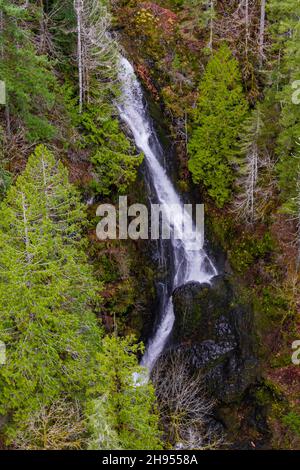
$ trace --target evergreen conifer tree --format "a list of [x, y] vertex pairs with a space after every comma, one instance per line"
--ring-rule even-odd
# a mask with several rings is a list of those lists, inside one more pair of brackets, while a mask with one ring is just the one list
[[90, 303], [96, 298], [97, 288], [80, 242], [81, 219], [84, 213], [78, 196], [67, 180], [67, 172], [45, 147], [41, 146], [29, 159], [25, 172], [10, 189], [1, 206], [0, 237], [0, 338], [7, 346], [7, 362], [0, 370], [0, 414], [13, 414], [9, 431], [19, 430], [30, 414], [62, 397], [71, 399], [82, 398], [92, 379], [95, 368], [95, 353], [99, 348], [101, 335]]
[[155, 397], [153, 385], [146, 381], [146, 371], [138, 365], [136, 356], [140, 349], [140, 345], [134, 343], [133, 337], [119, 338], [115, 336], [106, 336], [103, 342], [103, 351], [99, 358], [100, 370], [98, 383], [96, 389], [100, 397], [92, 401], [88, 409], [91, 435], [90, 448], [94, 449], [153, 450], [161, 448], [160, 435], [158, 428], [158, 415], [155, 408]]
[[38, 22], [38, 9], [24, 8], [17, 2], [9, 0], [0, 0], [0, 79], [5, 82], [7, 94], [6, 101], [6, 130], [8, 135], [14, 131], [12, 124], [13, 117], [18, 124], [22, 123], [26, 129], [28, 139], [34, 141], [50, 139], [55, 134], [55, 130], [50, 121], [49, 114], [55, 100], [55, 91], [56, 81], [49, 61], [46, 56], [38, 54], [34, 36], [31, 29], [27, 28], [27, 24]]
[[223, 44], [208, 63], [199, 88], [199, 97], [194, 115], [193, 131], [188, 148], [190, 157], [189, 162], [189, 168], [195, 183], [203, 183], [211, 197], [216, 201], [217, 205], [221, 207], [230, 200], [234, 175], [233, 163], [238, 153], [238, 141], [242, 126], [248, 111], [248, 105], [243, 93], [242, 83], [237, 60], [233, 56], [228, 46]]

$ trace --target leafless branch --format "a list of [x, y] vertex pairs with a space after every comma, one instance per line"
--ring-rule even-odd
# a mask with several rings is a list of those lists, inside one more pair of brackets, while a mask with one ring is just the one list
[[166, 432], [168, 441], [176, 448], [193, 449], [215, 448], [220, 445], [222, 438], [217, 431], [217, 427], [213, 424], [212, 413], [214, 406], [214, 401], [210, 398], [207, 395], [201, 373], [198, 371], [193, 373], [191, 372], [188, 359], [184, 353], [177, 351], [171, 351], [162, 356], [158, 361], [151, 375], [156, 391], [159, 410], [163, 426]]

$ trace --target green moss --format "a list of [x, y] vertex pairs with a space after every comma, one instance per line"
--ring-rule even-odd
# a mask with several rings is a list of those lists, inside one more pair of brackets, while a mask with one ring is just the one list
[[183, 180], [179, 180], [177, 184], [178, 184], [178, 187], [181, 192], [188, 192], [189, 188], [189, 185], [187, 181]]
[[259, 404], [263, 406], [269, 406], [275, 403], [281, 402], [283, 400], [283, 396], [282, 392], [278, 386], [272, 382], [268, 380], [265, 380], [257, 389], [254, 394], [256, 399], [258, 403]]
[[290, 430], [298, 436], [300, 437], [300, 413], [298, 412], [292, 411], [287, 414], [283, 416], [282, 420], [283, 424], [287, 426]]
[[278, 368], [290, 366], [291, 362], [291, 356], [290, 352], [291, 351], [287, 352], [280, 353], [272, 358], [270, 361], [270, 364], [272, 368]]
[[279, 293], [275, 291], [274, 286], [263, 287], [261, 300], [262, 302], [262, 307], [264, 312], [267, 316], [269, 320], [277, 320], [282, 318], [282, 312], [286, 311], [289, 308], [288, 303], [286, 298]]
[[256, 233], [251, 233], [243, 232], [241, 238], [234, 244], [230, 245], [234, 247], [228, 251], [229, 260], [236, 272], [243, 273], [253, 264], [259, 259], [261, 259], [272, 253], [274, 249], [274, 242], [270, 234], [267, 232], [261, 237]]

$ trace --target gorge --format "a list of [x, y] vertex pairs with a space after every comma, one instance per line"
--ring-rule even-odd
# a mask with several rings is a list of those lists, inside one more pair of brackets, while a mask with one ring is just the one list
[[295, 0], [160, 0], [150, 1], [128, 0], [0, 0], [0, 231], [0, 450], [110, 450], [145, 450], [266, 449], [300, 449], [300, 397], [299, 339], [300, 285], [299, 258], [300, 170], [299, 161], [300, 108], [298, 103], [300, 2]]
[[[158, 264], [164, 267], [166, 273], [164, 279], [160, 280], [157, 291], [158, 303], [157, 311], [152, 313], [153, 328], [152, 334], [148, 339], [141, 363], [150, 373], [161, 355], [173, 350], [184, 352], [190, 363], [191, 370], [202, 371], [207, 389], [212, 399], [218, 398], [220, 413], [222, 417], [222, 406], [233, 405], [257, 379], [257, 362], [254, 351], [253, 332], [253, 319], [250, 307], [242, 304], [230, 277], [223, 272], [219, 274], [217, 269], [204, 249], [205, 233], [201, 233], [201, 242], [196, 250], [186, 239], [178, 240], [173, 236], [170, 240], [160, 240], [156, 245]], [[170, 208], [166, 213], [167, 221], [170, 225], [170, 231], [174, 234], [175, 224], [181, 225], [183, 219], [190, 217], [188, 213], [173, 213], [172, 209], [184, 205], [169, 176], [163, 149], [159, 141], [154, 124], [148, 110], [147, 102], [132, 66], [123, 56], [120, 60], [119, 78], [121, 85], [121, 95], [117, 105], [121, 120], [126, 124], [129, 133], [133, 136], [137, 149], [143, 152], [145, 158], [144, 173], [149, 202], [163, 204]], [[220, 418], [221, 423], [228, 425], [227, 418]]]
[[[172, 207], [184, 206], [171, 182], [163, 165], [162, 150], [149, 115], [148, 115], [141, 87], [137, 80], [133, 68], [126, 58], [122, 57], [120, 61], [120, 70], [119, 75], [122, 93], [118, 107], [121, 119], [126, 122], [133, 135], [137, 148], [144, 153], [149, 180], [154, 189], [156, 201], [151, 202], [166, 205], [168, 220], [171, 232], [175, 232], [173, 223], [182, 224], [182, 217], [180, 213], [172, 213]], [[178, 287], [191, 281], [195, 281], [200, 283], [209, 282], [211, 278], [217, 274], [217, 270], [203, 249], [204, 241], [204, 232], [201, 236], [202, 243], [197, 250], [190, 246], [188, 240], [178, 240], [173, 237], [166, 248], [164, 243], [158, 244], [160, 250], [159, 257], [161, 263], [171, 262], [171, 266], [167, 266], [168, 276], [162, 290], [162, 297], [160, 301], [160, 310], [158, 316], [158, 325], [153, 337], [149, 340], [146, 351], [142, 359], [141, 364], [151, 370], [159, 356], [162, 352], [172, 330], [174, 322], [174, 313], [172, 297], [173, 291]], [[184, 212], [183, 219], [190, 217], [188, 213]], [[167, 258], [166, 249], [170, 253]]]

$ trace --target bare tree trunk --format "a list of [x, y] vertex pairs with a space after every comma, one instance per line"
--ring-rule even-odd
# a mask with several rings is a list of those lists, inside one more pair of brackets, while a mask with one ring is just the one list
[[249, 0], [245, 0], [245, 50], [246, 58], [248, 58], [249, 40], [250, 35], [249, 32]]
[[45, 19], [44, 4], [43, 0], [40, 0], [41, 14], [40, 25], [40, 29], [39, 48], [39, 52], [44, 53], [45, 53], [46, 49], [46, 30]]
[[83, 0], [74, 0], [74, 8], [76, 13], [77, 23], [77, 53], [78, 71], [79, 93], [79, 113], [82, 113], [83, 105], [83, 65], [82, 42], [82, 20], [83, 4]]
[[[3, 11], [0, 11], [0, 36], [2, 36], [4, 28]], [[2, 41], [0, 53], [1, 54], [1, 58], [3, 61], [4, 57], [4, 45]]]
[[255, 218], [255, 192], [257, 183], [258, 171], [258, 151], [257, 146], [258, 145], [254, 144], [253, 152], [251, 157], [250, 166], [250, 178], [249, 199], [249, 206], [250, 218], [250, 222], [253, 223]]
[[[9, 105], [7, 95], [6, 97], [5, 110], [5, 114], [6, 128], [7, 138], [10, 139], [11, 135], [11, 127], [10, 118]], [[1, 10], [0, 15], [0, 35], [2, 35], [4, 30], [4, 22], [3, 13]], [[1, 60], [3, 61], [4, 59], [4, 42], [2, 42], [0, 53]]]
[[111, 21], [111, 17], [107, 8], [98, 0], [92, 0], [88, 1], [80, 0], [74, 0], [74, 9], [76, 14], [77, 24], [77, 56], [79, 91], [79, 112], [82, 112], [84, 103], [93, 101], [90, 91], [91, 76], [96, 78], [99, 87], [110, 87], [112, 82], [117, 79], [117, 71], [119, 59], [119, 51], [116, 43], [109, 33]]
[[264, 45], [265, 25], [265, 14], [266, 4], [266, 0], [261, 0], [261, 7], [260, 22], [259, 41], [259, 52], [260, 68], [262, 67], [264, 58]]
[[7, 138], [10, 139], [11, 137], [11, 125], [10, 114], [8, 100], [6, 102], [5, 112], [6, 128]]
[[89, 64], [88, 55], [88, 51], [87, 44], [83, 42], [82, 49], [82, 55], [83, 59], [82, 61], [84, 65], [83, 68], [82, 86], [83, 88], [83, 99], [85, 99], [87, 103], [90, 103], [90, 85], [89, 81], [90, 74], [88, 68], [88, 62]]
[[208, 419], [212, 412], [215, 403], [208, 395], [205, 390], [204, 381], [199, 371], [191, 375], [189, 358], [179, 351], [173, 350], [161, 355], [156, 364], [151, 375], [151, 379], [155, 387], [159, 412], [163, 427], [167, 430], [168, 436], [168, 440], [175, 448], [179, 443], [182, 449], [211, 449], [216, 448], [221, 444], [223, 437]]
[[239, 189], [235, 202], [235, 209], [241, 219], [246, 223], [251, 225], [260, 218], [259, 209], [259, 202], [262, 196], [262, 189], [258, 184], [259, 170], [267, 167], [267, 162], [266, 158], [260, 155], [261, 150], [259, 144], [259, 138], [263, 124], [261, 110], [258, 108], [250, 119], [248, 119], [245, 128], [244, 140], [241, 147], [242, 152], [245, 156], [244, 163], [241, 164], [240, 169], [240, 177], [237, 181]]

